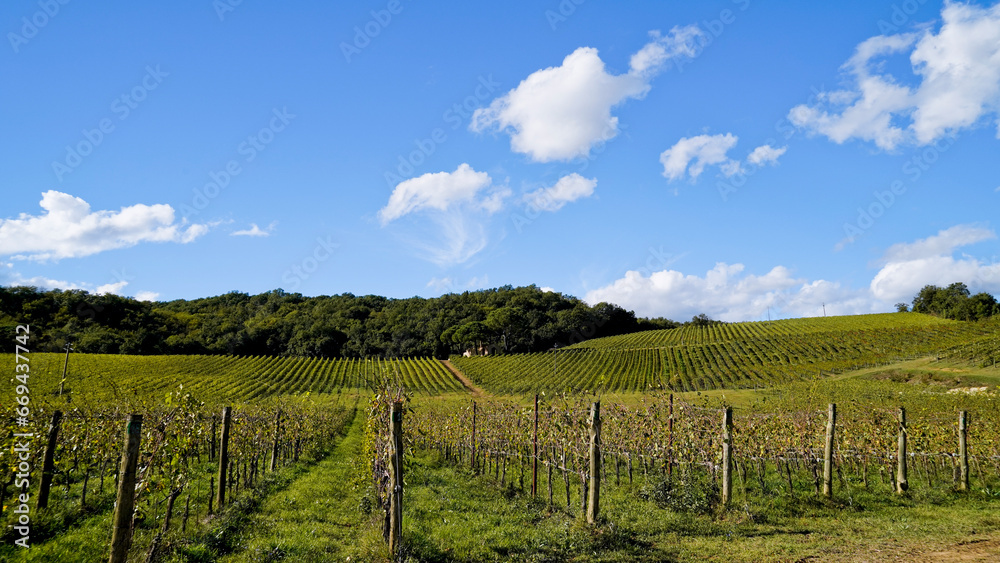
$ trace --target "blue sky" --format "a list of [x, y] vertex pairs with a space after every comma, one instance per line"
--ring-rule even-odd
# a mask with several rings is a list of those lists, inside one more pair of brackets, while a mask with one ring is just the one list
[[988, 3], [892, 2], [769, 3], [749, 1], [611, 3], [594, 0], [489, 3], [351, 2], [178, 1], [167, 5], [126, 4], [108, 8], [68, 0], [14, 1], [0, 7], [3, 128], [0, 165], [0, 283], [75, 288], [160, 300], [282, 289], [312, 295], [344, 293], [422, 297], [502, 285], [536, 285], [594, 301], [612, 301], [644, 315], [685, 319], [702, 312], [727, 321], [887, 311], [928, 283], [967, 282], [973, 290], [1000, 293], [1000, 251], [994, 222], [1000, 194], [1000, 5]]

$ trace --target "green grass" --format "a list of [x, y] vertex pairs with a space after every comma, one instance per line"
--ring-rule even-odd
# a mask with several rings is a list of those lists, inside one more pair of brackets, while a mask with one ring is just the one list
[[355, 560], [367, 560], [385, 549], [366, 515], [361, 510], [362, 493], [354, 488], [354, 478], [358, 471], [356, 463], [360, 455], [364, 422], [360, 415], [352, 424], [344, 439], [335, 447], [331, 454], [284, 490], [269, 497], [251, 517], [241, 533], [233, 539], [234, 552], [215, 560], [228, 563], [278, 561], [312, 562], [341, 561], [350, 556]]

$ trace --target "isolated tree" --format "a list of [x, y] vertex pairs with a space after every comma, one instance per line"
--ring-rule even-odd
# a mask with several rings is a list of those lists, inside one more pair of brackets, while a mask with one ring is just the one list
[[900, 313], [904, 313], [909, 312], [909, 307], [906, 303], [900, 302], [895, 305], [895, 307], [897, 312]]

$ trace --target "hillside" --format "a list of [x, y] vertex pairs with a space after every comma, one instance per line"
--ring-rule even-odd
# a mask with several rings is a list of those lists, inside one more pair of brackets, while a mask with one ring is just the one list
[[[158, 400], [181, 386], [199, 400], [209, 402], [241, 402], [274, 395], [347, 392], [363, 390], [369, 385], [373, 373], [388, 372], [397, 374], [408, 389], [423, 394], [463, 390], [461, 383], [436, 360], [428, 358], [400, 360], [374, 360], [183, 355], [138, 356], [100, 354], [71, 354], [65, 390], [77, 403], [115, 398], [125, 395]], [[65, 355], [51, 353], [32, 353], [32, 392], [53, 401], [59, 387]], [[0, 354], [0, 362], [14, 365], [14, 354]]]
[[995, 332], [994, 324], [952, 321], [915, 313], [886, 314], [723, 324], [655, 331], [591, 340], [552, 352], [491, 357], [453, 357], [451, 361], [478, 385], [497, 393], [521, 393], [539, 390], [583, 390], [639, 391], [662, 388], [679, 391], [766, 386], [815, 377], [827, 373], [885, 364], [912, 357], [933, 354]]

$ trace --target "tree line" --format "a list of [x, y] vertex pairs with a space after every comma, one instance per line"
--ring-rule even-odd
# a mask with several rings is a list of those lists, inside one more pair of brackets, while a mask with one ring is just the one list
[[912, 310], [906, 303], [899, 303], [895, 306], [900, 313], [910, 311], [934, 315], [943, 318], [967, 321], [975, 321], [985, 319], [1000, 313], [1000, 304], [994, 296], [984, 291], [973, 295], [965, 283], [957, 282], [951, 284], [944, 288], [933, 285], [925, 285], [912, 300]]
[[[200, 299], [149, 303], [111, 294], [96, 295], [80, 290], [42, 290], [32, 287], [0, 287], [0, 325], [5, 329], [26, 323], [32, 324], [33, 351], [61, 351], [69, 343], [75, 352], [138, 354], [214, 354], [343, 357], [393, 357], [426, 356], [444, 357], [469, 350], [479, 353], [519, 353], [540, 351], [589, 339], [654, 329], [674, 328], [682, 324], [663, 318], [637, 318], [633, 312], [605, 302], [590, 306], [574, 297], [531, 286], [514, 288], [510, 286], [425, 298], [393, 299], [374, 295], [358, 296], [351, 294], [309, 297], [279, 289], [256, 295], [236, 292]], [[703, 315], [691, 321], [697, 323], [714, 322]]]

